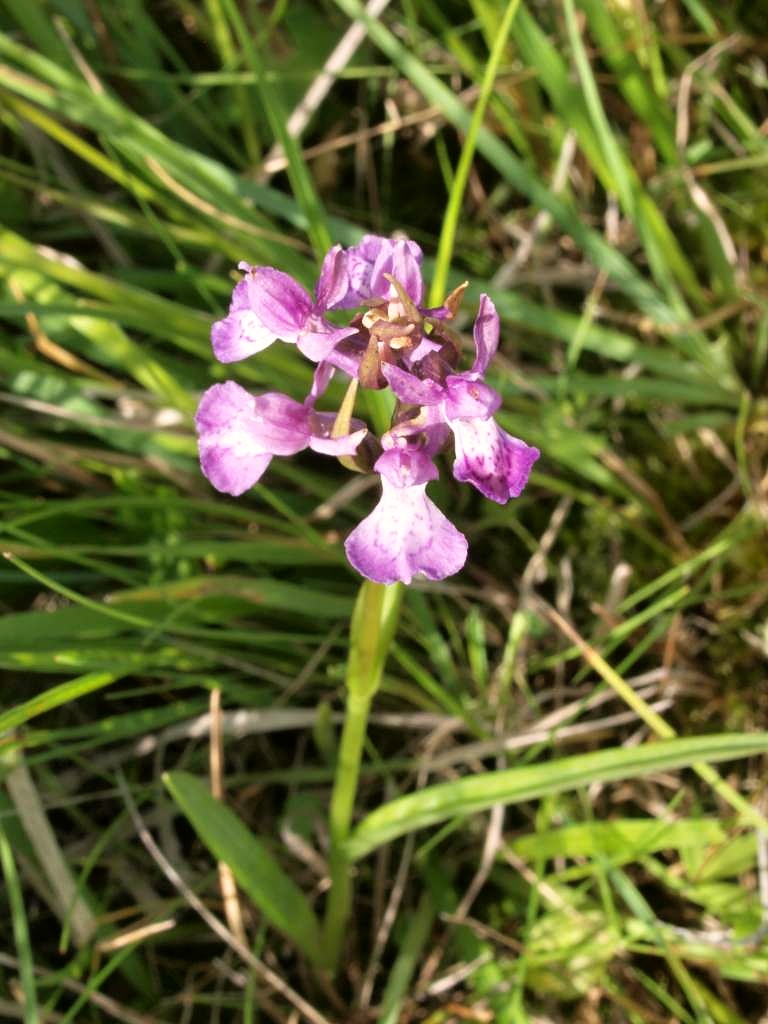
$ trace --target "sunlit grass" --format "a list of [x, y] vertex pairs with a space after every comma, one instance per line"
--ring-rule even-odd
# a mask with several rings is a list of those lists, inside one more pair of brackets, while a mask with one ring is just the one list
[[[765, 302], [766, 75], [747, 5], [609, 3], [587, 0], [518, 5], [481, 124], [471, 120], [507, 4], [500, 0], [392, 3], [371, 19], [356, 0], [262, 4], [27, 4], [8, 0], [0, 17], [0, 530], [0, 655], [5, 786], [0, 791], [0, 852], [6, 885], [0, 1009], [25, 1020], [285, 1020], [298, 999], [305, 1019], [453, 1020], [458, 1012], [478, 1020], [753, 1021], [764, 1011], [758, 989], [768, 972], [764, 926], [763, 743], [747, 734], [766, 729], [768, 309]], [[524, 497], [499, 508], [443, 479], [434, 494], [471, 539], [471, 560], [460, 577], [412, 590], [372, 718], [358, 805], [356, 903], [342, 972], [332, 987], [298, 959], [318, 952], [279, 899], [268, 921], [253, 910], [266, 883], [238, 861], [247, 954], [228, 951], [139, 840], [126, 792], [167, 858], [208, 907], [225, 919], [216, 867], [160, 781], [208, 775], [210, 692], [220, 690], [227, 799], [307, 922], [323, 906], [328, 846], [324, 826], [336, 752], [347, 623], [357, 585], [340, 541], [371, 505], [372, 491], [308, 456], [276, 461], [258, 488], [238, 502], [214, 494], [198, 471], [191, 417], [202, 388], [227, 378], [304, 397], [312, 369], [279, 344], [242, 365], [220, 367], [209, 350], [208, 325], [225, 310], [238, 260], [276, 265], [311, 286], [323, 247], [371, 232], [406, 232], [426, 250], [426, 270], [451, 286], [468, 277], [467, 314], [483, 290], [494, 298], [505, 329], [491, 381], [504, 395], [503, 426], [543, 451]], [[366, 31], [300, 140], [287, 133], [286, 121], [356, 17]], [[77, 899], [59, 890], [45, 851], [51, 834]], [[675, 731], [687, 755], [669, 758], [652, 738]], [[76, 907], [97, 920], [93, 938], [71, 926]], [[414, 789], [447, 783], [431, 812]], [[20, 804], [18, 778], [33, 783], [36, 813]], [[261, 162], [278, 147], [283, 170], [266, 173]]]

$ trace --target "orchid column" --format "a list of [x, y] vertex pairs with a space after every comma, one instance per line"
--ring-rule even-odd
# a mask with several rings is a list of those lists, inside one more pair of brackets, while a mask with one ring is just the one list
[[[275, 391], [254, 396], [233, 381], [214, 385], [203, 394], [196, 417], [202, 473], [224, 494], [241, 495], [260, 479], [273, 457], [293, 455], [307, 448], [342, 459], [352, 470], [376, 472], [382, 491], [377, 505], [348, 536], [344, 547], [350, 564], [365, 578], [351, 619], [345, 718], [330, 808], [331, 886], [327, 904], [325, 934], [328, 968], [335, 969], [349, 913], [351, 888], [342, 848], [351, 826], [370, 703], [378, 687], [397, 618], [402, 586], [419, 576], [438, 581], [461, 571], [467, 556], [467, 539], [426, 495], [427, 484], [440, 476], [435, 458], [453, 443], [453, 478], [471, 484], [487, 498], [503, 504], [522, 492], [539, 451], [502, 430], [493, 418], [502, 399], [483, 379], [499, 342], [499, 319], [491, 298], [482, 294], [473, 331], [475, 358], [469, 370], [460, 371], [461, 339], [451, 327], [467, 284], [455, 289], [438, 308], [423, 308], [422, 254], [416, 242], [367, 236], [349, 250], [335, 245], [324, 259], [314, 298], [288, 275], [276, 269], [239, 264], [244, 276], [234, 289], [228, 316], [213, 325], [211, 337], [215, 357], [227, 364], [254, 355], [278, 340], [295, 345], [300, 354], [316, 364], [312, 386], [303, 403]], [[379, 438], [351, 414], [357, 389], [391, 389], [396, 401], [391, 424]], [[335, 372], [349, 379], [347, 397], [338, 411], [318, 411], [316, 407]], [[326, 315], [333, 310], [354, 310], [347, 326], [335, 326]]]

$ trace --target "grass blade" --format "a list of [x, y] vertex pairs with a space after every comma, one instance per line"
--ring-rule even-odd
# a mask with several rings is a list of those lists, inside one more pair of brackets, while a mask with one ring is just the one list
[[[645, 280], [619, 252], [602, 238], [599, 233], [586, 226], [570, 205], [556, 197], [504, 142], [486, 128], [480, 128], [477, 138], [477, 149], [490, 161], [512, 186], [528, 197], [535, 206], [549, 211], [555, 220], [567, 232], [600, 269], [611, 275], [618, 287], [634, 299], [645, 313], [666, 323], [676, 321], [677, 317], [655, 287]], [[359, 0], [334, 0], [350, 18], [357, 18], [365, 23], [371, 39], [400, 69], [429, 102], [440, 107], [443, 114], [455, 127], [464, 132], [470, 131], [471, 115], [454, 93], [446, 86], [412, 53], [406, 49], [382, 23], [367, 16]]]
[[11, 912], [11, 924], [19, 962], [19, 972], [23, 1002], [23, 1016], [24, 1024], [35, 1024], [39, 1021], [33, 957], [22, 889], [11, 847], [2, 825], [0, 822], [0, 862], [5, 880]]
[[491, 98], [500, 63], [515, 16], [520, 5], [520, 0], [512, 0], [507, 6], [498, 29], [482, 80], [480, 93], [473, 111], [469, 127], [454, 174], [443, 220], [428, 304], [435, 306], [440, 302], [446, 289], [446, 283], [454, 246], [456, 231], [461, 211], [463, 199], [473, 162], [479, 133], [487, 106]]
[[116, 673], [96, 672], [86, 674], [51, 688], [23, 703], [19, 704], [0, 715], [0, 733], [16, 728], [43, 713], [109, 685], [120, 677]]
[[651, 742], [635, 749], [617, 748], [563, 758], [546, 763], [481, 774], [429, 787], [386, 803], [365, 817], [350, 837], [347, 847], [351, 859], [360, 859], [385, 843], [416, 830], [459, 816], [487, 810], [495, 804], [513, 804], [575, 789], [595, 781], [606, 782], [688, 767], [701, 762], [731, 760], [768, 751], [768, 733], [751, 735], [727, 734]]

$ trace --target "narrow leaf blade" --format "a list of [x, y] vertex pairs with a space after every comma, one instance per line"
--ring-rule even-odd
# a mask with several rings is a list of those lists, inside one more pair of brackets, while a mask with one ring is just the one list
[[649, 742], [638, 748], [615, 748], [567, 757], [545, 763], [480, 774], [447, 783], [434, 785], [388, 802], [365, 817], [352, 834], [345, 848], [351, 859], [360, 859], [379, 846], [408, 833], [455, 817], [484, 811], [496, 804], [513, 804], [575, 789], [595, 781], [606, 782], [698, 765], [703, 762], [716, 762], [750, 756], [768, 750], [768, 733], [724, 734]]
[[214, 798], [203, 781], [185, 772], [176, 771], [164, 774], [164, 782], [173, 799], [194, 827], [199, 837], [216, 859], [228, 864], [238, 883], [272, 924], [291, 940], [312, 961], [318, 961], [319, 945], [319, 929], [317, 920], [306, 897], [275, 861], [263, 843], [248, 830], [231, 809]]

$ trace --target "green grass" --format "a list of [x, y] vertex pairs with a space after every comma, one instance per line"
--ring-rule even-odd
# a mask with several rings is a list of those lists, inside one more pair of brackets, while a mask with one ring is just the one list
[[[108, 4], [4, 1], [0, 8], [0, 690], [0, 859], [3, 869], [0, 1016], [25, 1020], [200, 1022], [302, 1019], [446, 1022], [460, 1019], [752, 1024], [764, 1011], [766, 858], [760, 854], [768, 712], [768, 487], [768, 304], [765, 272], [768, 81], [749, 4], [544, 2], [402, 0], [371, 20], [357, 0]], [[324, 976], [320, 932], [328, 867], [327, 815], [337, 753], [348, 624], [358, 586], [340, 542], [372, 505], [374, 491], [346, 492], [349, 475], [329, 459], [275, 460], [260, 486], [237, 502], [215, 494], [198, 470], [191, 420], [200, 391], [224, 378], [304, 397], [312, 369], [281, 344], [231, 368], [214, 362], [208, 328], [225, 311], [238, 259], [281, 267], [311, 288], [328, 242], [354, 243], [364, 232], [405, 232], [426, 250], [426, 282], [469, 283], [462, 328], [484, 290], [502, 314], [502, 348], [490, 377], [504, 397], [501, 424], [543, 451], [525, 495], [502, 508], [444, 477], [432, 493], [471, 540], [467, 569], [444, 584], [412, 587], [373, 708], [347, 856], [355, 861], [352, 917], [339, 976]], [[285, 121], [357, 16], [366, 33], [300, 140], [288, 136]], [[243, 933], [228, 947], [193, 901], [227, 921], [215, 856], [228, 862], [239, 884]], [[208, 796], [209, 736], [205, 716], [215, 689], [223, 700], [225, 808]], [[179, 890], [138, 833], [135, 809], [189, 890]], [[269, 179], [260, 163], [279, 143], [286, 169]]]

